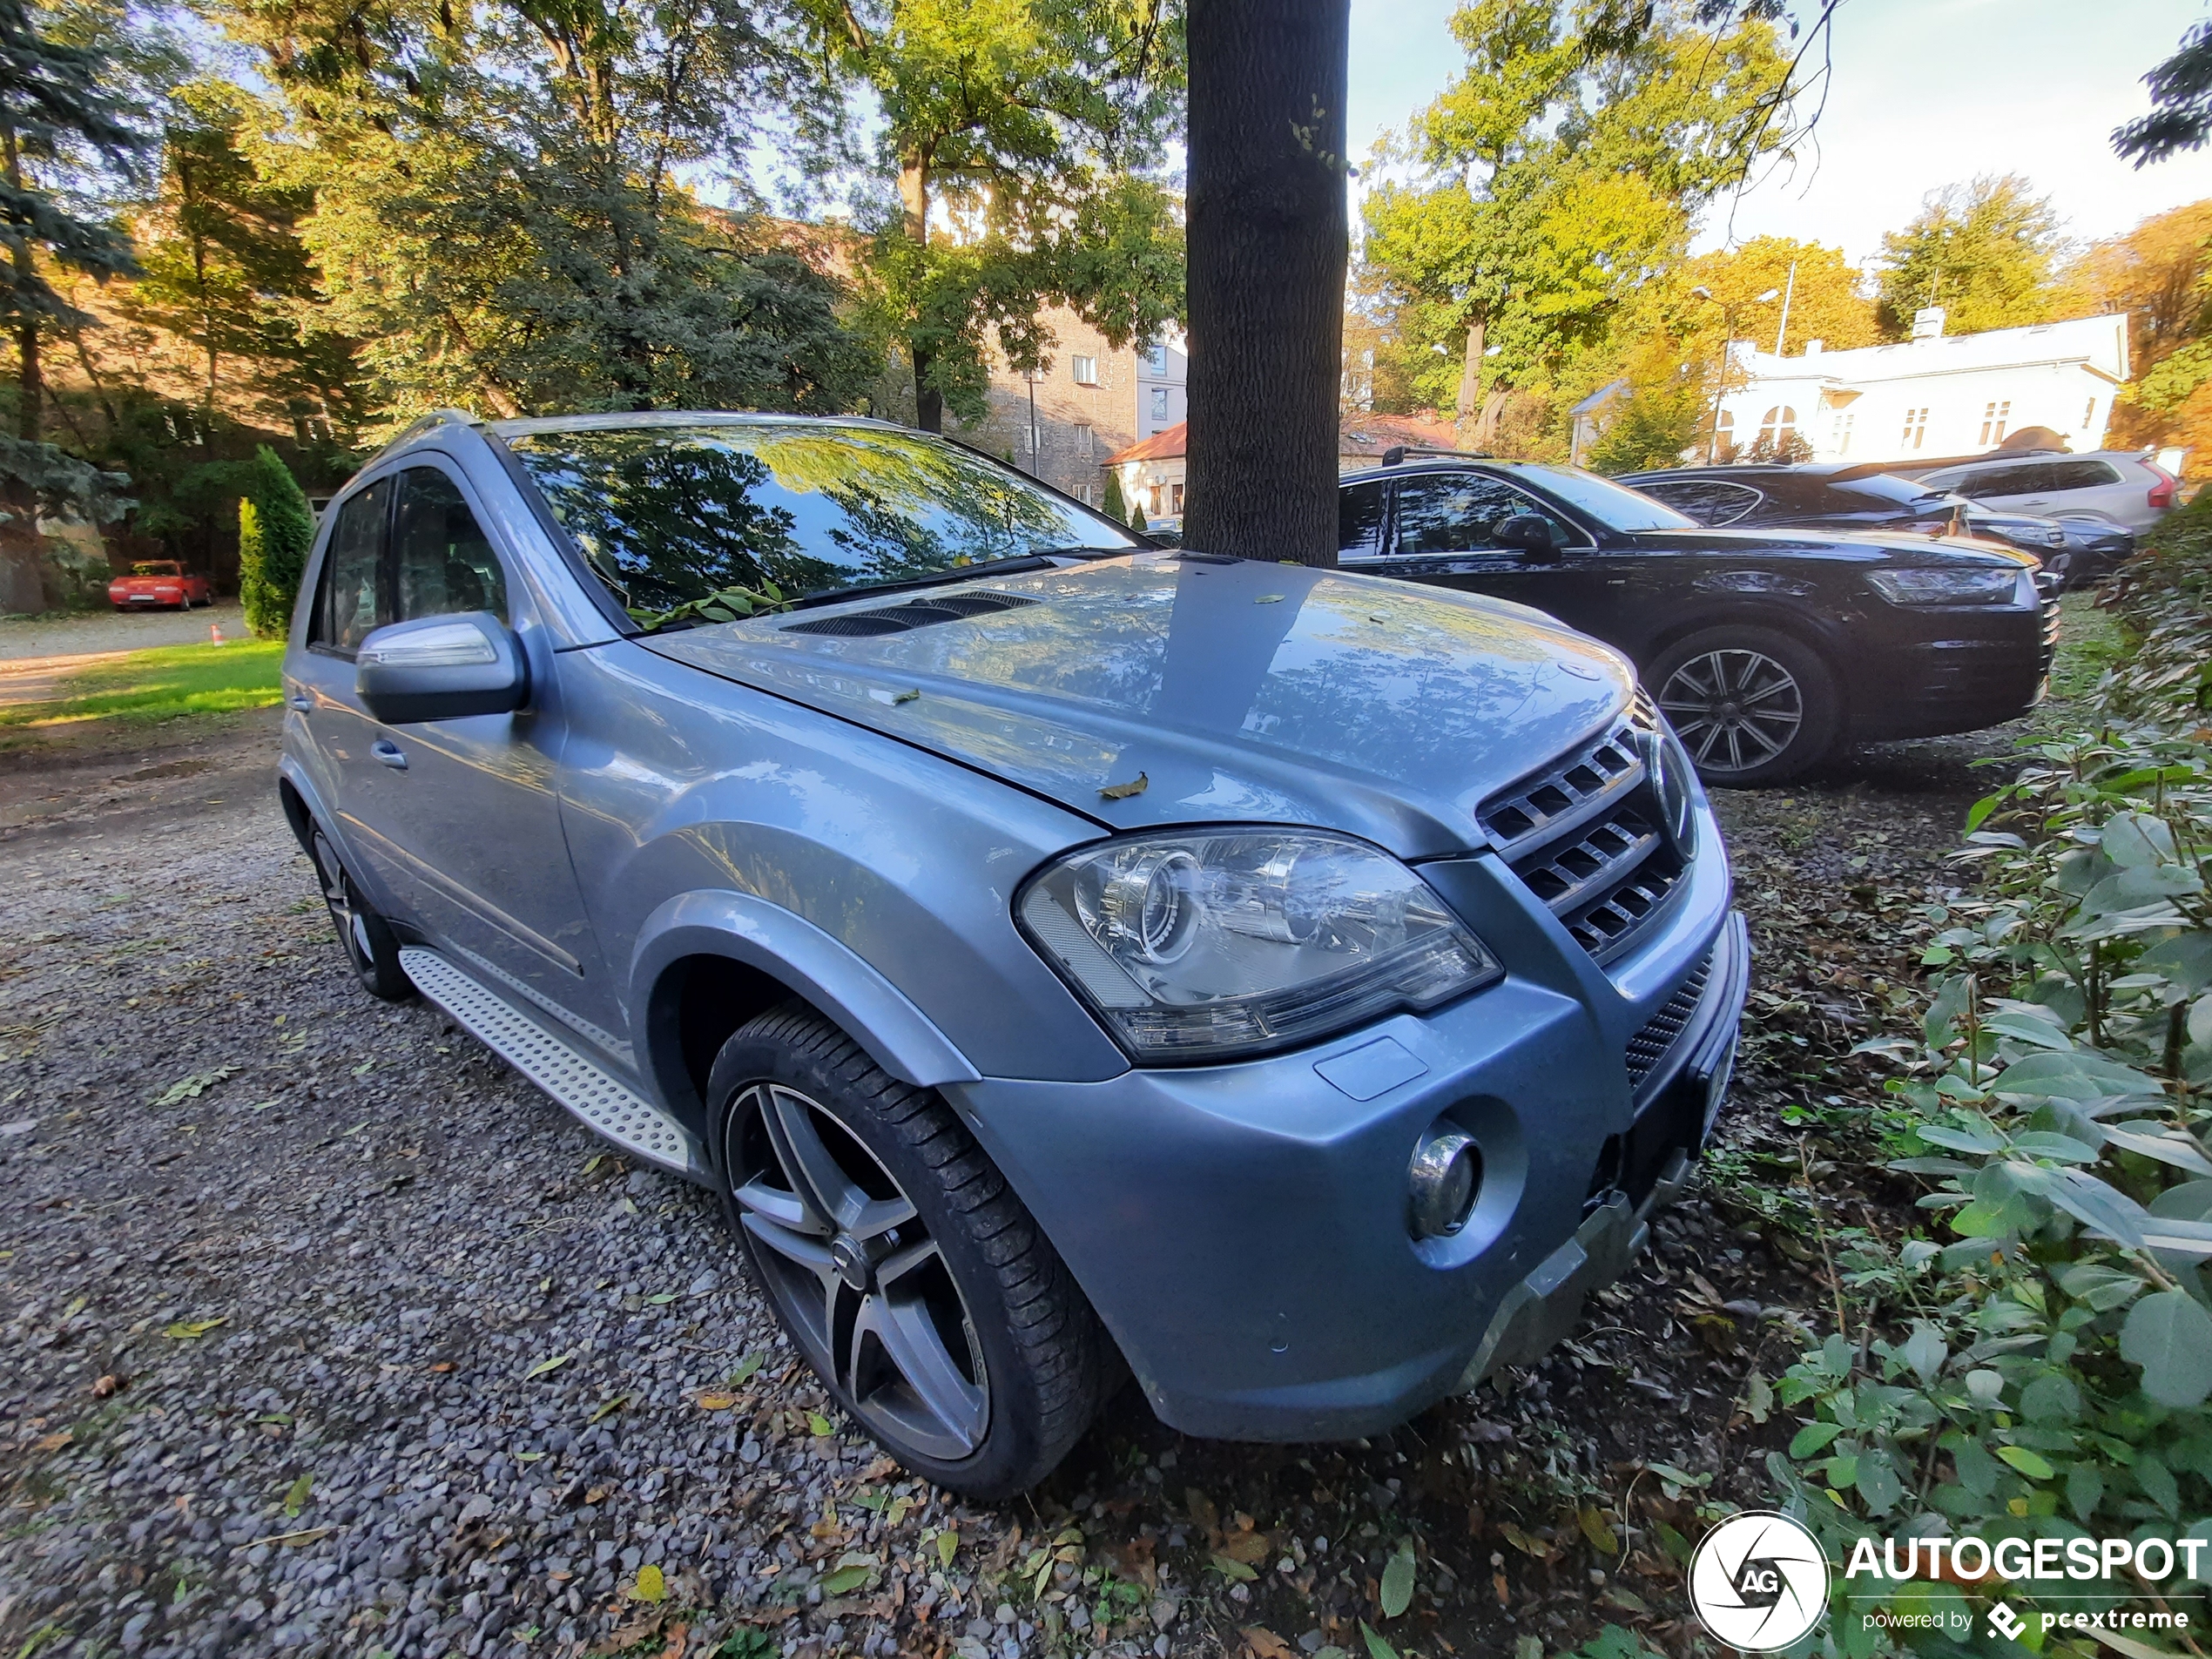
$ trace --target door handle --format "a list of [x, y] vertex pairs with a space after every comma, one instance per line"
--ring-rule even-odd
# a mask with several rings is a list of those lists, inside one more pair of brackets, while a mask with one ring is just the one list
[[381, 764], [397, 770], [407, 770], [408, 763], [405, 752], [388, 738], [380, 738], [372, 743], [370, 752], [373, 757]]

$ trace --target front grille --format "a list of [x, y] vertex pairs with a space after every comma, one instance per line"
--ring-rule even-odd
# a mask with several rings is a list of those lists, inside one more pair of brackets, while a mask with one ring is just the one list
[[1640, 1092], [1647, 1078], [1674, 1047], [1693, 1019], [1710, 975], [1712, 959], [1710, 951], [1668, 1001], [1629, 1040], [1625, 1056], [1632, 1091]]
[[2061, 630], [2061, 613], [2059, 602], [2055, 597], [2045, 596], [2041, 602], [2041, 617], [2042, 624], [2040, 674], [2047, 678], [2054, 659]]
[[1039, 602], [1019, 595], [981, 589], [858, 612], [786, 624], [782, 632], [853, 637], [892, 635], [925, 626], [1033, 605]]
[[1592, 956], [1602, 962], [1626, 949], [1662, 904], [1683, 873], [1682, 859], [1661, 828], [1662, 820], [1642, 757], [1641, 732], [1652, 730], [1656, 721], [1640, 699], [1638, 705], [1594, 741], [1486, 804], [1479, 817], [1515, 873]]

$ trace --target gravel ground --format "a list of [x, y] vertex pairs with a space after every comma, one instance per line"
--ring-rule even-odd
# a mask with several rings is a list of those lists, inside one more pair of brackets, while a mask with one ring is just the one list
[[[1820, 1279], [1723, 1194], [1695, 1195], [1662, 1224], [1654, 1250], [1554, 1357], [1370, 1443], [1255, 1448], [1191, 1441], [1162, 1428], [1128, 1389], [1053, 1480], [1017, 1502], [977, 1509], [908, 1480], [839, 1421], [780, 1338], [704, 1192], [624, 1163], [429, 1006], [374, 1004], [350, 980], [266, 782], [275, 723], [258, 716], [80, 759], [54, 806], [55, 756], [0, 772], [0, 1642], [19, 1658], [232, 1654], [718, 1656], [1328, 1653], [1362, 1650], [1364, 1620], [1406, 1652], [1556, 1654], [1615, 1621], [1668, 1654], [1699, 1651], [1668, 1535], [1695, 1531], [1700, 1502], [1761, 1499], [1760, 1458], [1784, 1426], [1752, 1421], [1738, 1403], [1753, 1371], [1776, 1375], [1824, 1300]], [[1942, 858], [2007, 733], [1870, 752], [1801, 789], [1722, 798], [1759, 950], [1746, 1059], [1723, 1155], [1786, 1164], [1784, 1107], [1879, 1097], [1843, 1049], [1915, 971], [1911, 907], [1957, 881]], [[1401, 1549], [1418, 1563], [1412, 1608], [1386, 1623], [1379, 1582]]]
[[239, 602], [231, 598], [207, 608], [190, 610], [99, 611], [0, 618], [0, 661], [87, 652], [117, 652], [207, 640], [211, 625], [219, 625], [226, 639], [247, 637]]

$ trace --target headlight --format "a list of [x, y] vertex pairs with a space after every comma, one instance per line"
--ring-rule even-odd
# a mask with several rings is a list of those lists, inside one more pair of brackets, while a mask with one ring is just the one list
[[1910, 567], [1874, 571], [1869, 578], [1878, 590], [1892, 603], [1904, 605], [2000, 604], [2013, 599], [2019, 587], [2020, 570], [2006, 569]]
[[1499, 976], [1497, 960], [1450, 914], [1426, 883], [1398, 860], [1358, 841], [1316, 832], [1258, 830], [1143, 836], [1085, 848], [1042, 869], [1018, 900], [1018, 915], [1029, 936], [1137, 1058], [1212, 1060], [1316, 1040], [1398, 1007], [1427, 1008]]

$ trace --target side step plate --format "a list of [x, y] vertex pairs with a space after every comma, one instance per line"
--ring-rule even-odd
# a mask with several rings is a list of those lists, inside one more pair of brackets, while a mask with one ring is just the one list
[[419, 947], [401, 948], [401, 965], [422, 994], [590, 1128], [640, 1159], [698, 1182], [711, 1177], [694, 1138], [669, 1115], [434, 951]]

